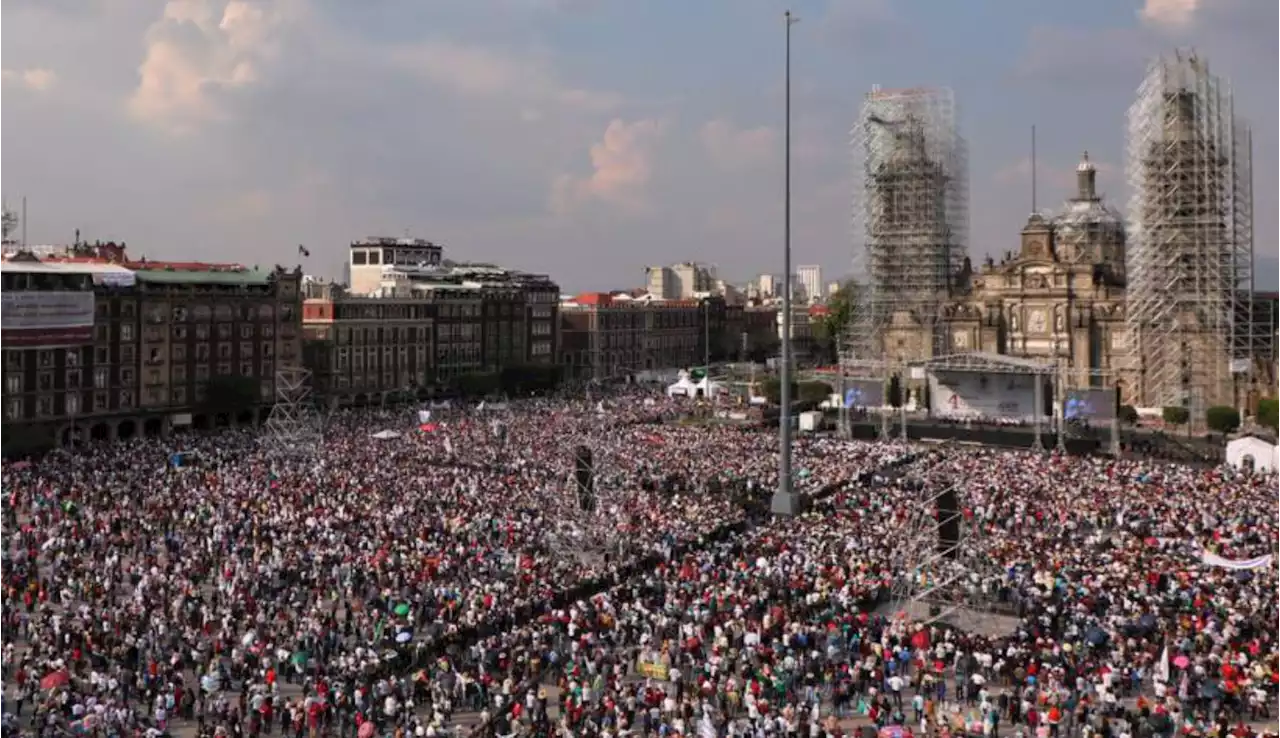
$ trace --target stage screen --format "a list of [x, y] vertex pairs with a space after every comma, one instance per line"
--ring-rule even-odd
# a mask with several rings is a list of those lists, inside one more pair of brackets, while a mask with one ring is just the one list
[[878, 408], [884, 406], [884, 383], [879, 380], [856, 380], [848, 380], [845, 392], [845, 406], [849, 408]]
[[1029, 419], [1035, 416], [1035, 378], [1031, 375], [967, 372], [944, 372], [929, 373], [932, 413], [938, 417]]
[[1115, 406], [1116, 394], [1114, 389], [1089, 389], [1087, 390], [1067, 390], [1063, 412], [1063, 417], [1067, 420], [1091, 420], [1107, 421], [1115, 419]]

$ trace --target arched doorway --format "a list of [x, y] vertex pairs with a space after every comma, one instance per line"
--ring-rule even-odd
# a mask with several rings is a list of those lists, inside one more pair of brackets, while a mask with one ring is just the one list
[[1247, 472], [1251, 473], [1256, 470], [1256, 462], [1255, 457], [1251, 454], [1245, 454], [1241, 460], [1241, 468]]
[[90, 430], [90, 439], [96, 441], [104, 441], [110, 439], [110, 427], [105, 423], [99, 423], [92, 426]]
[[149, 418], [143, 422], [143, 436], [149, 438], [160, 437], [163, 433], [163, 419], [159, 418]]
[[226, 413], [218, 413], [214, 419], [214, 428], [220, 429], [229, 427], [231, 418], [230, 414]]
[[197, 430], [207, 430], [210, 426], [210, 417], [206, 414], [197, 414], [193, 416], [191, 426]]
[[127, 440], [133, 438], [137, 433], [137, 423], [131, 419], [121, 420], [117, 428], [117, 438], [121, 440]]

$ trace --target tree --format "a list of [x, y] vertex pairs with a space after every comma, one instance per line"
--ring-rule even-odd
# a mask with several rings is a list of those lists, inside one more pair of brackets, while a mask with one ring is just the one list
[[1258, 425], [1267, 428], [1271, 428], [1272, 431], [1280, 432], [1280, 398], [1263, 398], [1258, 401], [1258, 408], [1257, 417]]
[[798, 389], [798, 397], [793, 398], [805, 403], [820, 403], [827, 400], [833, 392], [832, 388], [829, 384], [819, 381], [806, 381], [800, 383]]
[[826, 300], [827, 313], [813, 328], [813, 338], [817, 353], [824, 358], [835, 361], [839, 359], [840, 339], [854, 318], [860, 287], [854, 280], [848, 280]]
[[1120, 406], [1117, 416], [1121, 422], [1130, 425], [1137, 424], [1139, 417], [1138, 412], [1134, 406], [1126, 404]]
[[1232, 406], [1211, 406], [1206, 411], [1206, 424], [1211, 431], [1225, 434], [1233, 432], [1239, 428], [1241, 419], [1239, 412]]
[[208, 410], [220, 413], [238, 413], [253, 407], [260, 401], [259, 381], [253, 377], [234, 375], [220, 375], [211, 378], [207, 388], [205, 405]]
[[1167, 406], [1162, 409], [1162, 416], [1164, 421], [1170, 425], [1179, 426], [1186, 424], [1190, 418], [1190, 414], [1187, 408], [1179, 406]]
[[903, 390], [901, 380], [899, 374], [893, 374], [890, 378], [887, 390], [887, 396], [888, 402], [891, 407], [898, 408], [903, 405]]
[[517, 396], [553, 391], [560, 384], [562, 377], [562, 368], [555, 365], [532, 364], [505, 366], [499, 374], [499, 386], [503, 392]]
[[455, 381], [455, 386], [464, 397], [471, 398], [480, 398], [493, 394], [501, 388], [501, 375], [496, 372], [474, 372], [458, 376]]
[[[781, 404], [781, 381], [776, 377], [767, 377], [760, 384], [760, 388], [761, 396], [765, 397], [770, 403], [777, 404]], [[793, 403], [799, 399], [799, 386], [794, 380], [791, 384], [790, 398]]]

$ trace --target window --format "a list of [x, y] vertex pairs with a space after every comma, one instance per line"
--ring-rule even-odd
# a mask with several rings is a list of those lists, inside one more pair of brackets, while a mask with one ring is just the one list
[[109, 395], [105, 392], [95, 392], [93, 400], [93, 410], [96, 412], [106, 412], [109, 408]]
[[120, 317], [132, 319], [136, 316], [136, 303], [133, 301], [122, 301], [120, 304]]
[[16, 394], [23, 392], [23, 375], [19, 374], [8, 374], [5, 378], [5, 392], [9, 394]]
[[161, 372], [157, 369], [152, 369], [147, 371], [147, 377], [146, 384], [149, 386], [161, 384]]
[[362, 266], [367, 264], [367, 258], [365, 250], [352, 250], [352, 265]]
[[132, 346], [122, 346], [120, 349], [120, 364], [133, 364], [136, 360], [136, 349]]
[[226, 360], [231, 358], [232, 350], [232, 345], [225, 343], [217, 344], [217, 358], [220, 360]]
[[267, 321], [273, 321], [275, 312], [273, 306], [269, 304], [261, 304], [258, 309], [258, 316], [260, 320]]
[[94, 327], [94, 336], [95, 342], [102, 343], [110, 342], [110, 325], [100, 324]]
[[52, 350], [41, 350], [38, 354], [38, 367], [41, 369], [47, 369], [52, 368], [54, 363], [53, 354]]
[[77, 369], [73, 370], [68, 370], [65, 375], [65, 389], [77, 389], [80, 387], [81, 379], [81, 374], [80, 370]]
[[197, 324], [195, 334], [197, 341], [208, 341], [210, 333], [208, 324]]
[[45, 395], [47, 396], [40, 396], [37, 400], [37, 414], [40, 416], [50, 416], [54, 414], [54, 401], [52, 396]]
[[135, 373], [133, 368], [129, 367], [121, 367], [119, 370], [120, 383], [124, 385], [132, 385], [135, 381]]
[[184, 325], [175, 325], [173, 328], [173, 340], [178, 341], [185, 341], [188, 336], [188, 328]]
[[253, 324], [240, 324], [240, 337], [243, 339], [252, 339], [254, 332], [254, 328]]
[[261, 376], [266, 377], [272, 376], [274, 372], [274, 363], [272, 359], [263, 359], [261, 362]]
[[66, 368], [75, 368], [80, 366], [81, 360], [81, 356], [80, 349], [76, 348], [68, 348], [65, 352], [65, 358], [64, 362]]
[[241, 342], [239, 349], [239, 354], [241, 358], [251, 358], [253, 355], [253, 342]]
[[208, 365], [202, 364], [197, 366], [195, 372], [196, 381], [200, 382], [207, 381], [210, 375], [210, 369]]
[[270, 338], [274, 336], [275, 332], [275, 328], [274, 324], [267, 323], [262, 325], [260, 331], [261, 335], [265, 338]]
[[5, 370], [16, 370], [20, 371], [22, 368], [22, 354], [18, 351], [10, 350], [4, 352], [5, 356]]
[[204, 402], [207, 396], [207, 385], [199, 384], [195, 386], [194, 395], [194, 401], [198, 403], [200, 402]]
[[37, 386], [39, 391], [49, 391], [53, 389], [53, 373], [45, 371], [38, 374], [37, 379], [38, 379]]
[[268, 401], [274, 398], [274, 389], [273, 384], [267, 381], [260, 382], [260, 395], [261, 399]]
[[227, 376], [231, 374], [232, 366], [231, 361], [225, 361], [223, 362], [219, 362], [217, 366], [217, 373], [221, 376]]
[[94, 372], [94, 387], [98, 389], [104, 389], [109, 386], [110, 378], [110, 369], [107, 367], [95, 367]]
[[233, 315], [233, 311], [230, 305], [224, 303], [216, 306], [214, 310], [214, 315], [217, 322], [224, 322], [232, 320]]
[[196, 347], [196, 359], [199, 361], [208, 361], [210, 354], [210, 346], [207, 344], [198, 344]]
[[261, 346], [261, 350], [262, 356], [267, 357], [274, 357], [274, 344], [271, 342], [263, 342]]
[[74, 415], [80, 412], [80, 397], [79, 393], [73, 392], [67, 394], [64, 399], [64, 414], [69, 415]]
[[173, 404], [184, 404], [186, 400], [186, 388], [181, 386], [172, 388], [171, 393], [171, 399]]
[[134, 326], [130, 323], [122, 323], [119, 327], [119, 332], [120, 340], [126, 342], [134, 340]]
[[175, 322], [185, 322], [188, 317], [188, 312], [186, 306], [174, 306], [172, 309], [172, 320]]
[[183, 344], [174, 344], [171, 349], [173, 362], [182, 362], [186, 360], [187, 346]]
[[22, 401], [17, 398], [11, 398], [6, 400], [5, 405], [5, 420], [16, 420], [21, 418], [22, 414]]
[[173, 382], [177, 383], [186, 381], [187, 373], [187, 367], [184, 365], [178, 364], [180, 365], [174, 365], [171, 370], [171, 378]]
[[207, 322], [210, 320], [212, 311], [209, 305], [193, 305], [190, 310], [192, 320], [196, 322]]
[[247, 377], [253, 376], [254, 372], [254, 365], [252, 361], [240, 361], [240, 375]]
[[167, 313], [163, 305], [154, 305], [147, 308], [145, 319], [147, 323], [156, 324], [162, 323], [166, 321]]
[[232, 334], [232, 326], [229, 324], [219, 324], [217, 327], [217, 336], [218, 340], [231, 340]]
[[110, 305], [106, 302], [98, 302], [95, 306], [95, 318], [105, 318], [109, 317], [110, 311]]

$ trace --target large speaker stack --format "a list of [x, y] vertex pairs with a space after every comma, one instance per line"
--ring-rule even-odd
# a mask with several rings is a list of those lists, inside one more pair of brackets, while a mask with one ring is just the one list
[[938, 543], [939, 553], [953, 559], [957, 557], [960, 534], [961, 513], [954, 487], [949, 487], [937, 497]]
[[574, 474], [575, 484], [577, 492], [579, 509], [583, 511], [592, 512], [596, 510], [596, 500], [593, 470], [593, 460], [592, 451], [587, 446], [577, 446], [574, 451], [575, 467]]

